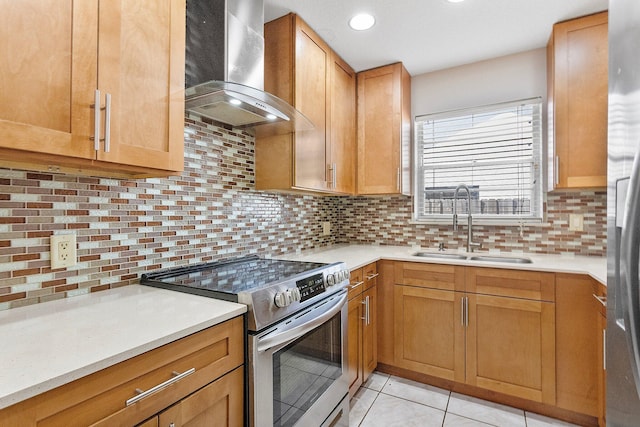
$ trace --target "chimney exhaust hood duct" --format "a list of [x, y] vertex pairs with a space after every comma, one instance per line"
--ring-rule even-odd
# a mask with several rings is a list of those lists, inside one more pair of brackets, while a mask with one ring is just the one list
[[186, 110], [221, 123], [240, 128], [259, 126], [260, 134], [271, 135], [311, 129], [313, 125], [303, 114], [281, 99], [264, 91], [264, 17], [263, 0], [187, 0], [185, 95], [185, 106]]

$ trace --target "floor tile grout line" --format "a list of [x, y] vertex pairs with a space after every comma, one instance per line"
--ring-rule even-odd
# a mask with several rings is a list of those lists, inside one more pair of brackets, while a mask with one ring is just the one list
[[[378, 398], [381, 393], [378, 390], [376, 393], [376, 396], [368, 407], [358, 425], [358, 427], [361, 426], [369, 412], [373, 406], [375, 402]], [[371, 390], [374, 391], [376, 390]]]

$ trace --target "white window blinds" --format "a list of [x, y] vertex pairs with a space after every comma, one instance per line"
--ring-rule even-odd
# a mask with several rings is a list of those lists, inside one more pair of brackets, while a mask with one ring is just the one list
[[[541, 100], [536, 98], [471, 109], [416, 117], [415, 124], [416, 140], [416, 197], [415, 220], [425, 220], [450, 217], [453, 213], [454, 191], [459, 184], [467, 184], [471, 193], [471, 212], [476, 218], [499, 219], [539, 220], [542, 216], [541, 147]], [[469, 213], [468, 199], [465, 191], [460, 191], [457, 203], [457, 213]]]

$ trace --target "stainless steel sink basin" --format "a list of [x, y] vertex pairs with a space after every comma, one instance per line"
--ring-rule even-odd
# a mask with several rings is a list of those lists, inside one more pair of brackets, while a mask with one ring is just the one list
[[476, 261], [494, 262], [507, 263], [526, 264], [533, 263], [531, 259], [523, 257], [508, 257], [485, 255], [479, 255], [477, 256], [473, 256], [469, 258], [469, 260]]
[[445, 259], [449, 259], [464, 260], [468, 258], [465, 255], [449, 253], [442, 253], [422, 252], [418, 252], [413, 254], [415, 256], [427, 258]]

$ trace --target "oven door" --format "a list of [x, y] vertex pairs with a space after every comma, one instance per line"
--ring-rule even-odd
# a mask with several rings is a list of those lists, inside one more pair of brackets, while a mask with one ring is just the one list
[[252, 426], [319, 426], [323, 425], [348, 426], [348, 381], [346, 376], [347, 320], [347, 291], [345, 290], [310, 307], [257, 335], [249, 335], [249, 364], [250, 422]]

